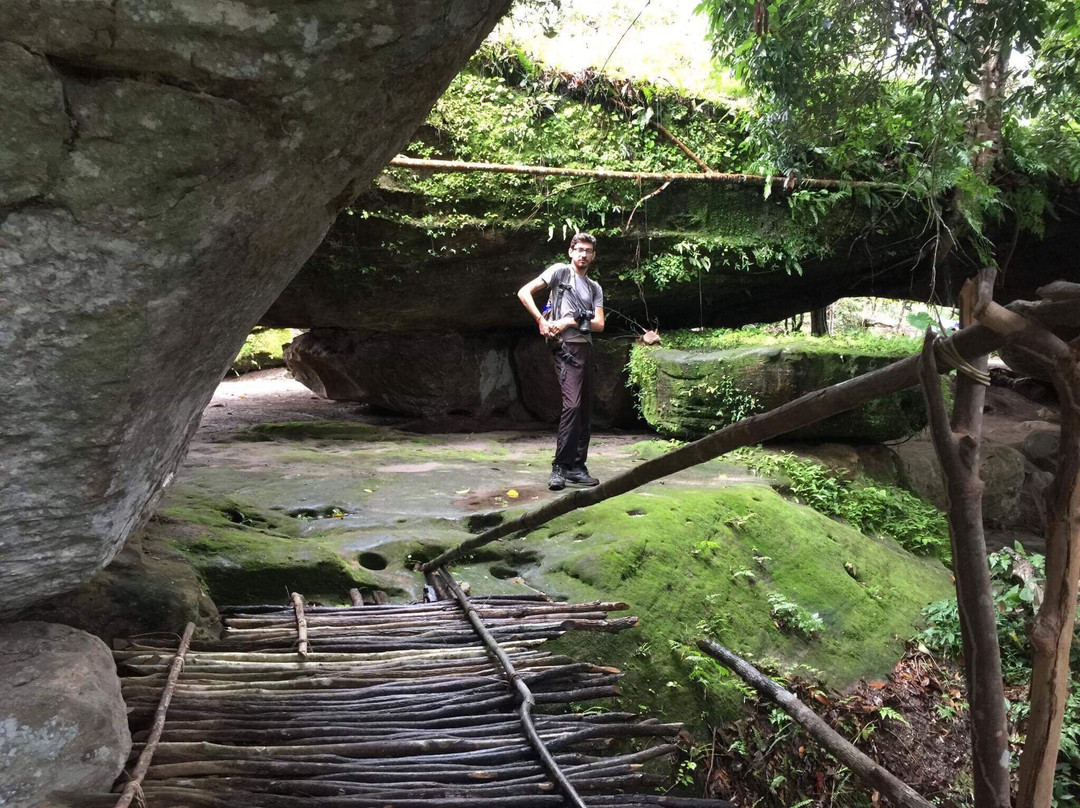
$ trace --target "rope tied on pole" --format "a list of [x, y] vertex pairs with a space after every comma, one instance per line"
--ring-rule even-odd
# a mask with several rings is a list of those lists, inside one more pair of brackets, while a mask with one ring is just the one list
[[980, 370], [971, 364], [959, 353], [951, 340], [934, 337], [933, 348], [936, 360], [941, 364], [951, 368], [978, 384], [985, 386], [990, 386], [990, 373]]

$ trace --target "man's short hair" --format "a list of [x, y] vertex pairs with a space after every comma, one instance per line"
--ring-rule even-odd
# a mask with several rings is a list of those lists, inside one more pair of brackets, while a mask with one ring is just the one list
[[595, 249], [596, 239], [592, 234], [580, 232], [573, 236], [568, 249], [573, 249], [577, 244], [583, 242], [588, 244]]

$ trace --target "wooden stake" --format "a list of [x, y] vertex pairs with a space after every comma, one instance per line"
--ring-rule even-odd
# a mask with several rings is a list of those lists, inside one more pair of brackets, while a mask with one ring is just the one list
[[291, 600], [294, 610], [297, 629], [298, 641], [297, 652], [300, 657], [307, 657], [308, 653], [308, 629], [307, 622], [304, 611], [304, 604], [302, 596], [294, 591], [291, 595]]

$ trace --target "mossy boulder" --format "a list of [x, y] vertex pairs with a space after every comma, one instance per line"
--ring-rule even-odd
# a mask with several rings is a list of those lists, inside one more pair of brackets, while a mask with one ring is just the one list
[[111, 645], [115, 639], [160, 632], [181, 635], [188, 621], [196, 625], [195, 639], [216, 640], [222, 628], [217, 609], [186, 557], [175, 549], [175, 544], [199, 529], [182, 521], [159, 516], [150, 521], [145, 529], [128, 540], [113, 562], [77, 589], [36, 603], [15, 619], [32, 619], [67, 625], [93, 634]]
[[246, 340], [231, 366], [231, 371], [239, 375], [252, 371], [284, 366], [283, 347], [292, 340], [294, 333], [293, 329], [285, 328], [279, 329], [256, 327]]
[[[680, 720], [722, 721], [734, 715], [741, 701], [738, 686], [711, 664], [694, 659], [694, 640], [705, 635], [754, 658], [778, 658], [782, 667], [809, 665], [831, 686], [842, 689], [859, 679], [885, 676], [902, 654], [902, 638], [912, 636], [924, 605], [952, 592], [948, 570], [935, 560], [910, 554], [888, 539], [868, 537], [847, 526], [787, 500], [765, 485], [738, 484], [707, 491], [668, 487], [629, 494], [562, 517], [527, 536], [523, 544], [542, 557], [538, 565], [520, 570], [525, 580], [553, 596], [580, 601], [621, 599], [640, 620], [639, 628], [616, 635], [568, 633], [558, 643], [575, 657], [619, 666], [625, 671], [623, 708], [649, 703], [650, 709]], [[781, 602], [795, 605], [820, 624], [816, 631], [804, 633], [778, 615]], [[456, 574], [471, 581], [472, 569], [462, 568]]]
[[[683, 349], [636, 347], [634, 380], [639, 386], [639, 401], [644, 419], [661, 434], [683, 438], [698, 438], [751, 414], [771, 410], [806, 393], [866, 374], [911, 354], [906, 341], [898, 341], [896, 354], [884, 353], [879, 344], [865, 350], [847, 340], [838, 344], [828, 340], [795, 339], [779, 344], [753, 344], [719, 348], [704, 347]], [[794, 439], [864, 442], [880, 442], [909, 436], [926, 425], [926, 415], [920, 392], [914, 388], [885, 396], [856, 409], [790, 433]]]
[[185, 524], [184, 531], [173, 531], [169, 537], [172, 548], [184, 555], [217, 605], [287, 602], [289, 590], [302, 592], [308, 599], [326, 603], [347, 603], [349, 589], [356, 587], [397, 589], [371, 579], [357, 558], [337, 552], [316, 537], [304, 537], [306, 521], [335, 513], [332, 507], [293, 516], [280, 512], [268, 511], [236, 498], [224, 499], [186, 488], [177, 492], [159, 515], [159, 519]]

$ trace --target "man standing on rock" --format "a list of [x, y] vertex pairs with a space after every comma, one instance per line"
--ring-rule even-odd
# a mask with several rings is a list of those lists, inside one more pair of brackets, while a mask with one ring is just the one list
[[[537, 323], [540, 335], [548, 339], [552, 347], [555, 367], [561, 391], [562, 410], [557, 433], [557, 445], [549, 485], [550, 490], [562, 490], [567, 482], [594, 487], [600, 481], [590, 475], [585, 465], [591, 433], [590, 427], [594, 369], [592, 333], [604, 331], [603, 291], [599, 283], [587, 277], [587, 272], [595, 257], [595, 236], [579, 232], [571, 240], [568, 254], [571, 262], [554, 264], [518, 291], [518, 297]], [[548, 303], [543, 312], [536, 305], [533, 294], [549, 289]]]

